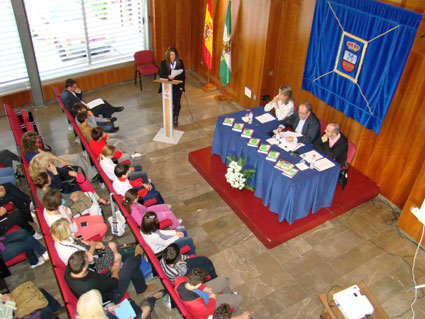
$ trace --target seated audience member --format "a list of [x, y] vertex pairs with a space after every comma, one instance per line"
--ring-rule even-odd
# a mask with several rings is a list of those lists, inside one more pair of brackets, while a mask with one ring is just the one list
[[[308, 102], [304, 102], [300, 104], [298, 111], [293, 114], [285, 120], [283, 124], [283, 128], [286, 126], [292, 128], [296, 132], [302, 134], [302, 137], [297, 137], [287, 136], [286, 140], [290, 142], [305, 143], [313, 143], [319, 137], [320, 131], [320, 122], [317, 117], [312, 111], [312, 105]], [[282, 126], [280, 126], [277, 131], [280, 133]]]
[[[59, 189], [62, 193], [69, 194], [78, 191], [88, 192], [93, 193], [98, 202], [105, 205], [109, 204], [108, 200], [101, 199], [95, 191], [90, 182], [85, 178], [83, 174], [77, 172], [66, 168], [59, 168], [54, 165], [52, 160], [46, 154], [37, 154], [31, 161], [29, 167], [29, 174], [33, 181], [37, 180], [39, 175], [42, 173], [47, 173], [50, 178], [49, 186], [48, 184], [46, 188]], [[37, 181], [38, 185], [42, 184], [46, 187], [45, 181], [40, 181]]]
[[153, 205], [148, 208], [138, 202], [139, 200], [138, 192], [136, 189], [132, 188], [125, 193], [125, 197], [122, 203], [125, 209], [130, 213], [132, 217], [139, 226], [141, 225], [143, 217], [147, 211], [152, 211], [156, 213], [157, 217], [160, 222], [166, 219], [170, 219], [172, 223], [171, 226], [173, 229], [177, 228], [180, 224], [182, 220], [181, 219], [177, 219], [173, 212], [170, 210], [169, 206], [165, 204]]
[[120, 162], [129, 161], [127, 162], [131, 163], [133, 159], [141, 157], [142, 159], [144, 156], [144, 154], [132, 151], [128, 145], [121, 140], [113, 138], [110, 138], [110, 135], [104, 132], [102, 128], [98, 126], [92, 129], [91, 134], [91, 139], [89, 143], [92, 150], [96, 157], [99, 157], [101, 154], [104, 146], [108, 144], [119, 148], [119, 150], [115, 152], [113, 158], [115, 158]]
[[117, 120], [116, 117], [110, 118], [112, 119], [105, 118], [104, 119], [102, 115], [96, 117], [96, 116], [81, 103], [76, 103], [73, 105], [73, 109], [76, 114], [75, 119], [77, 125], [79, 126], [84, 122], [85, 118], [86, 117], [80, 118], [78, 117], [78, 113], [85, 112], [87, 119], [87, 124], [92, 128], [98, 126], [102, 127], [103, 128], [105, 132], [113, 133], [118, 131], [119, 129], [114, 126], [114, 122]]
[[22, 191], [14, 185], [10, 183], [7, 183], [0, 185], [0, 206], [3, 206], [11, 201], [17, 209], [21, 212], [24, 217], [26, 221], [32, 222], [33, 220], [31, 215], [30, 206], [31, 201], [29, 196]]
[[341, 133], [340, 129], [340, 125], [337, 123], [329, 123], [327, 126], [325, 131], [321, 137], [315, 141], [314, 146], [316, 150], [325, 155], [331, 159], [337, 162], [342, 166], [346, 161], [347, 157], [348, 145], [348, 141], [346, 137]]
[[189, 273], [187, 277], [177, 277], [175, 280], [175, 290], [190, 313], [195, 319], [206, 319], [213, 314], [216, 308], [223, 303], [228, 303], [236, 311], [238, 310], [241, 304], [242, 300], [241, 296], [231, 293], [228, 282], [228, 279], [224, 277], [218, 277], [210, 281], [206, 282], [208, 275], [205, 271], [199, 268], [195, 268]]
[[[98, 290], [93, 289], [81, 295], [78, 301], [77, 306], [77, 319], [119, 319], [115, 314], [114, 310], [119, 307], [119, 305], [115, 305], [104, 308], [102, 302], [102, 296]], [[136, 314], [135, 319], [149, 319], [151, 318], [150, 314], [153, 312], [155, 305], [156, 301], [166, 295], [166, 290], [162, 290], [155, 293], [143, 301], [138, 307], [135, 303], [131, 303], [132, 307]]]
[[62, 205], [62, 195], [57, 189], [50, 189], [45, 195], [42, 203], [44, 207], [44, 217], [49, 227], [56, 221], [62, 218], [66, 219], [69, 221], [72, 234], [76, 237], [80, 236], [85, 240], [89, 240], [95, 237], [104, 238], [107, 230], [107, 227], [101, 215], [89, 216], [84, 216], [73, 219], [71, 211], [68, 207]]
[[13, 161], [18, 162], [20, 162], [20, 160], [18, 156], [14, 153], [6, 149], [0, 151], [0, 163], [4, 165], [4, 167], [13, 167]]
[[272, 101], [266, 104], [264, 108], [265, 111], [270, 111], [275, 108], [275, 113], [278, 120], [281, 122], [288, 117], [293, 114], [294, 108], [294, 104], [292, 98], [292, 89], [288, 86], [281, 86], [278, 95], [275, 96]]
[[131, 281], [138, 295], [139, 294], [156, 289], [156, 285], [151, 284], [146, 285], [143, 275], [139, 269], [141, 260], [139, 256], [133, 256], [126, 259], [122, 266], [118, 265], [113, 266], [110, 273], [106, 274], [99, 274], [89, 269], [89, 258], [86, 252], [82, 251], [77, 251], [70, 256], [65, 273], [65, 280], [73, 294], [78, 298], [83, 294], [93, 289], [99, 290], [102, 296], [103, 302], [107, 301], [111, 301], [116, 304], [120, 302], [124, 295]]
[[[59, 302], [45, 290], [42, 288], [38, 288], [41, 293], [46, 299], [48, 303], [44, 308], [37, 309], [30, 314], [24, 318], [34, 319], [38, 318], [43, 319], [55, 319], [59, 318], [53, 315], [60, 310], [61, 306]], [[0, 296], [0, 300], [4, 302], [9, 301], [14, 301], [13, 297], [17, 298], [16, 297], [19, 292], [17, 291], [13, 291], [9, 294], [5, 294]], [[25, 307], [24, 310], [29, 308], [26, 307], [31, 303], [31, 299], [35, 297], [31, 294], [27, 294], [30, 299], [25, 298], [22, 304], [17, 303], [17, 311], [19, 311], [21, 307]]]
[[64, 218], [60, 218], [52, 224], [50, 230], [55, 243], [55, 247], [59, 257], [66, 266], [69, 258], [75, 251], [86, 251], [89, 261], [90, 267], [100, 274], [104, 271], [110, 271], [113, 264], [121, 264], [121, 256], [118, 252], [116, 243], [112, 242], [106, 243], [108, 242], [85, 241], [72, 237], [71, 234], [70, 225], [68, 220]]
[[190, 247], [189, 255], [194, 255], [196, 254], [194, 245], [192, 237], [187, 237], [187, 231], [183, 228], [177, 228], [177, 230], [159, 230], [159, 222], [157, 216], [154, 212], [149, 211], [144, 215], [140, 229], [143, 237], [155, 254], [162, 252], [167, 246], [173, 243], [177, 244], [181, 248], [187, 245]]
[[88, 143], [90, 143], [91, 139], [91, 133], [93, 126], [88, 123], [87, 111], [82, 111], [80, 112], [78, 112], [76, 117], [80, 123], [78, 126], [79, 129], [81, 133]]
[[[83, 101], [82, 96], [82, 92], [80, 88], [78, 88], [76, 81], [72, 79], [67, 79], [65, 82], [65, 88], [61, 94], [61, 99], [69, 113], [74, 117], [77, 115], [72, 111], [72, 107], [75, 103], [80, 102], [87, 106], [87, 104]], [[96, 117], [101, 114], [104, 118], [111, 118], [112, 114], [116, 112], [120, 112], [124, 110], [124, 107], [115, 107], [108, 103], [107, 101], [103, 100], [103, 104], [98, 105], [90, 109]]]
[[145, 202], [151, 199], [155, 199], [157, 204], [163, 204], [164, 201], [160, 193], [156, 191], [155, 186], [151, 183], [145, 183], [141, 178], [134, 180], [129, 180], [128, 178], [130, 171], [130, 166], [126, 164], [121, 163], [117, 164], [114, 170], [116, 177], [113, 181], [113, 186], [115, 191], [120, 195], [125, 196], [126, 191], [133, 188], [138, 189], [138, 194], [141, 199]]
[[37, 240], [42, 238], [41, 234], [35, 232], [33, 228], [28, 222], [20, 211], [16, 210], [8, 214], [6, 207], [2, 206], [0, 208], [0, 235], [3, 235], [14, 226], [16, 225], [23, 229], [27, 230]]
[[237, 319], [251, 319], [253, 315], [249, 312], [244, 312], [239, 316], [232, 316], [232, 313], [230, 305], [226, 303], [219, 305], [215, 311], [212, 317], [212, 319], [232, 319], [230, 318]]
[[160, 260], [160, 264], [164, 272], [174, 285], [175, 278], [181, 276], [186, 276], [192, 269], [196, 268], [200, 268], [206, 271], [211, 278], [209, 279], [215, 279], [217, 276], [215, 269], [212, 262], [208, 257], [202, 256], [192, 257], [190, 258], [186, 255], [181, 255], [180, 249], [176, 243], [171, 243], [162, 253], [162, 257]]
[[[49, 260], [49, 256], [46, 250], [28, 231], [24, 229], [19, 229], [21, 230], [4, 235], [0, 237], [0, 255], [5, 262], [9, 261], [23, 252], [25, 252], [26, 258], [32, 269], [41, 265], [46, 261]], [[36, 256], [35, 252], [41, 256], [39, 257]]]
[[[100, 164], [105, 173], [112, 182], [116, 177], [114, 170], [116, 165], [112, 159], [116, 151], [116, 147], [112, 145], [105, 145], [102, 150], [102, 153], [100, 157]], [[141, 165], [129, 166], [129, 177], [128, 175], [129, 180], [134, 180], [138, 178], [142, 178], [146, 182], [149, 180], [147, 174], [142, 171]]]
[[61, 167], [66, 166], [73, 165], [81, 167], [84, 171], [86, 175], [89, 180], [93, 180], [98, 174], [95, 168], [92, 167], [82, 154], [68, 154], [57, 156], [49, 152], [45, 152], [39, 148], [39, 138], [37, 133], [29, 131], [24, 133], [21, 140], [21, 148], [28, 163], [30, 163], [34, 157], [38, 154], [48, 155], [52, 160], [56, 161], [56, 165]]

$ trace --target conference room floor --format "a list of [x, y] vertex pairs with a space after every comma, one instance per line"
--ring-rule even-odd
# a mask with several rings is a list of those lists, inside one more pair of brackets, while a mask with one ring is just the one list
[[[183, 219], [183, 223], [195, 241], [198, 255], [208, 256], [214, 263], [218, 274], [231, 278], [231, 288], [243, 296], [242, 311], [252, 311], [255, 318], [318, 318], [322, 310], [317, 294], [328, 290], [335, 286], [346, 287], [359, 281], [365, 282], [390, 317], [409, 311], [399, 318], [411, 318], [409, 308], [414, 296], [411, 267], [416, 245], [397, 232], [391, 206], [380, 196], [277, 247], [267, 250], [188, 162], [188, 152], [211, 145], [217, 116], [241, 110], [240, 106], [233, 102], [219, 104], [214, 101], [215, 92], [206, 93], [201, 90], [199, 78], [188, 71], [186, 94], [182, 98], [182, 109], [178, 128], [185, 132], [179, 145], [170, 145], [151, 141], [162, 124], [161, 98], [157, 91], [158, 86], [148, 78], [144, 78], [143, 93], [132, 81], [91, 91], [84, 94], [87, 101], [101, 96], [115, 106], [125, 105], [125, 111], [118, 113], [119, 136], [147, 156], [140, 163], [177, 216]], [[52, 146], [56, 154], [76, 152], [80, 150], [56, 101], [52, 101], [47, 108], [35, 110], [34, 115], [39, 130], [46, 143]], [[23, 262], [10, 268], [13, 276], [6, 279], [10, 289], [30, 279], [62, 300], [49, 262], [31, 271], [27, 263]], [[0, 118], [1, 148], [15, 149], [6, 118]], [[159, 301], [151, 318], [180, 318], [177, 309], [169, 310]], [[418, 283], [425, 284], [425, 253], [421, 250], [417, 259], [416, 274]], [[420, 298], [415, 305], [417, 318], [425, 318], [425, 298]], [[133, 241], [128, 229], [127, 234], [118, 240], [122, 243]], [[138, 301], [144, 299], [131, 288], [130, 295]], [[66, 319], [67, 315], [63, 310], [59, 316]], [[419, 297], [424, 297], [424, 291], [419, 291]], [[105, 190], [98, 188], [100, 193], [105, 195]]]

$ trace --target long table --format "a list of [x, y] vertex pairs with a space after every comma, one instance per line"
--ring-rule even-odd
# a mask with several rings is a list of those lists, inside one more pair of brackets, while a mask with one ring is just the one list
[[[241, 137], [241, 133], [233, 131], [232, 127], [223, 125], [225, 117], [232, 117], [237, 122], [244, 123], [246, 128], [254, 129], [253, 137], [260, 138], [263, 144], [269, 137], [267, 133], [279, 126], [277, 120], [261, 124], [255, 117], [264, 114], [264, 108], [260, 106], [251, 110], [254, 116], [252, 124], [242, 122], [242, 117], [247, 114], [247, 110], [245, 110], [219, 117], [217, 120], [212, 149], [212, 153], [220, 156], [224, 164], [227, 160], [227, 156], [247, 157], [246, 168], [254, 168], [256, 171], [250, 184], [254, 189], [254, 195], [262, 199], [264, 205], [268, 207], [270, 211], [277, 214], [279, 222], [286, 220], [289, 224], [308, 215], [311, 209], [313, 214], [321, 208], [331, 206], [336, 186], [340, 168], [339, 164], [334, 162], [335, 166], [324, 171], [320, 172], [315, 169], [300, 170], [292, 179], [281, 174], [283, 173], [274, 167], [276, 163], [266, 160], [266, 155], [258, 152], [257, 148], [248, 146], [248, 138]], [[274, 144], [271, 149], [280, 152], [280, 158], [294, 164], [300, 162], [301, 156], [293, 156]], [[307, 144], [298, 150], [300, 154], [304, 153], [313, 149], [312, 144]]]

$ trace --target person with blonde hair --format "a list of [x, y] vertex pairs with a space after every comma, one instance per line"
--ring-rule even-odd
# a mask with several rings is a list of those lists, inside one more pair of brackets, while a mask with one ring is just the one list
[[[108, 242], [84, 241], [77, 238], [73, 238], [71, 235], [70, 222], [65, 218], [60, 218], [52, 224], [50, 230], [55, 243], [55, 247], [59, 257], [66, 266], [67, 263], [70, 256], [75, 252], [80, 250], [87, 252], [88, 257], [91, 268], [93, 268], [99, 273], [110, 270], [113, 264], [121, 264], [121, 256], [117, 250], [117, 246], [115, 242]], [[99, 255], [99, 249], [101, 252]]]
[[278, 121], [282, 121], [288, 117], [293, 114], [294, 108], [294, 103], [292, 97], [292, 89], [288, 86], [281, 86], [279, 89], [279, 93], [273, 99], [273, 100], [266, 104], [264, 108], [265, 111], [270, 111], [275, 108], [275, 113]]
[[[78, 301], [77, 306], [77, 312], [76, 319], [102, 319], [106, 318], [113, 319], [119, 318], [115, 314], [114, 310], [119, 307], [119, 305], [115, 305], [103, 308], [102, 303], [102, 297], [99, 290], [93, 289], [81, 295]], [[140, 307], [136, 305], [132, 300], [131, 304], [136, 314], [137, 314], [136, 319], [145, 319], [150, 318], [150, 314], [154, 309], [156, 301], [161, 298], [166, 294], [165, 290], [160, 290], [141, 303]]]
[[25, 159], [29, 162], [38, 154], [44, 154], [48, 156], [52, 160], [56, 161], [56, 166], [63, 167], [63, 166], [74, 165], [81, 167], [84, 171], [87, 176], [90, 180], [94, 179], [98, 174], [96, 170], [91, 166], [81, 153], [79, 154], [66, 154], [57, 156], [50, 152], [43, 151], [39, 145], [40, 139], [37, 133], [32, 131], [29, 131], [24, 133], [21, 139], [21, 148], [24, 154]]

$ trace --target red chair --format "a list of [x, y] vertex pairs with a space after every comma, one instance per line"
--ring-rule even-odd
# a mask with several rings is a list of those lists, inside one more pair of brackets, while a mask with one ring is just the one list
[[154, 63], [153, 53], [149, 50], [141, 50], [143, 51], [139, 51], [134, 54], [135, 70], [135, 86], [137, 83], [137, 73], [139, 76], [140, 86], [141, 92], [142, 90], [142, 81], [141, 76], [144, 75], [154, 75], [154, 80], [156, 77], [156, 75], [159, 71], [159, 69]]
[[338, 182], [341, 184], [343, 191], [348, 179], [348, 173], [347, 173], [349, 166], [351, 163], [356, 153], [356, 147], [354, 143], [352, 141], [348, 140], [348, 147], [346, 163], [341, 167], [340, 173], [340, 177]]
[[320, 119], [320, 135], [322, 135], [325, 131], [328, 124], [325, 120]]

